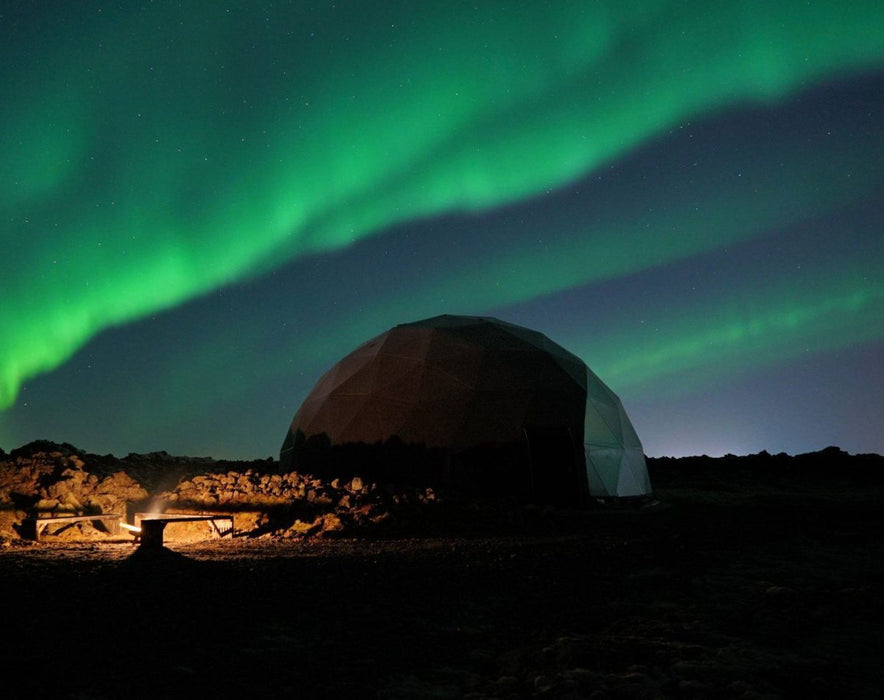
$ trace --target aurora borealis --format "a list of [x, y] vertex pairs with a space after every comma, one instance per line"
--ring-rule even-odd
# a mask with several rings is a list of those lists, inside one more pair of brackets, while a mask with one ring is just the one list
[[7, 449], [39, 437], [69, 441], [93, 451], [149, 451], [248, 457], [275, 454], [291, 416], [322, 371], [360, 342], [396, 324], [442, 313], [488, 314], [538, 329], [580, 356], [622, 397], [649, 454], [805, 451], [836, 443], [850, 451], [884, 451], [884, 288], [884, 6], [876, 2], [612, 2], [460, 3], [361, 2], [5, 3], [0, 18], [0, 174], [0, 445]]

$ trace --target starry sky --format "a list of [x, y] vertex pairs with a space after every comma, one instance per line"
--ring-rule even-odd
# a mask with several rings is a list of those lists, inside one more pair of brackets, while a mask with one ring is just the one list
[[804, 452], [835, 444], [851, 452], [884, 452], [884, 4], [877, 1], [658, 0], [458, 2], [44, 1], [0, 4], [0, 445], [7, 450], [36, 438], [71, 442], [93, 452], [167, 452], [243, 459], [277, 454], [292, 416], [321, 373], [359, 343], [397, 324], [443, 313], [489, 315], [539, 330], [579, 356], [621, 397], [649, 455]]

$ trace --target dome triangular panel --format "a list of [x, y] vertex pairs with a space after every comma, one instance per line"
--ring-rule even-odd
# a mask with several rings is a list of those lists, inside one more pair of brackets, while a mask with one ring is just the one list
[[[505, 494], [557, 504], [577, 505], [592, 496], [627, 496], [651, 493], [640, 442], [617, 396], [578, 358], [541, 333], [492, 318], [443, 315], [397, 326], [359, 346], [326, 372], [296, 412], [280, 452], [280, 468], [334, 476], [360, 475], [379, 480], [406, 481], [413, 478], [475, 493], [479, 485], [491, 486], [495, 498]], [[586, 479], [562, 479], [562, 474], [586, 472]], [[344, 450], [319, 458], [317, 449]], [[585, 447], [581, 453], [574, 443], [582, 434]]]

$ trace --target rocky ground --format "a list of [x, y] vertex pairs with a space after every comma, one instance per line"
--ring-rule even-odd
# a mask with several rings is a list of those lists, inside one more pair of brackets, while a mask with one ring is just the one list
[[[798, 458], [764, 455], [742, 458], [650, 461], [658, 503], [631, 509], [604, 507], [575, 511], [504, 507], [453, 506], [431, 493], [388, 490], [364, 484], [316, 483], [307, 476], [263, 480], [259, 465], [204, 464], [166, 484], [146, 465], [151, 459], [92, 460], [74, 448], [45, 445], [7, 456], [34, 485], [26, 499], [12, 469], [0, 469], [0, 492], [13, 516], [0, 548], [0, 591], [4, 604], [0, 651], [7, 690], [61, 698], [325, 697], [434, 698], [878, 698], [884, 691], [884, 634], [884, 474], [879, 457], [849, 457], [835, 449]], [[80, 505], [127, 484], [180, 504], [211, 495], [210, 507], [219, 508], [238, 489], [264, 500], [271, 517], [234, 539], [170, 542], [154, 556], [121, 539], [75, 532], [78, 542], [55, 536], [35, 544], [17, 538], [15, 514], [35, 497], [72, 508], [52, 485], [70, 484]], [[342, 528], [292, 534], [295, 521], [314, 527], [316, 518], [338, 517]], [[381, 523], [341, 517], [366, 506]], [[274, 498], [303, 502], [295, 513]], [[118, 463], [140, 463], [141, 476]]]
[[[231, 462], [202, 458], [177, 457], [161, 452], [119, 458], [90, 454], [71, 445], [39, 441], [0, 456], [0, 542], [20, 538], [22, 520], [29, 515], [52, 516], [117, 513], [132, 523], [136, 512], [192, 512], [234, 514], [236, 532], [250, 538], [296, 538], [397, 530], [413, 534], [415, 527], [430, 528], [433, 520], [455, 522], [464, 517], [501, 518], [505, 524], [513, 509], [473, 508], [454, 519], [448, 511], [463, 506], [446, 502], [431, 488], [367, 483], [358, 477], [344, 481], [337, 479], [325, 480], [299, 473], [279, 474], [274, 461]], [[107, 533], [87, 522], [64, 528], [48, 528], [47, 541], [107, 540]], [[204, 540], [212, 530], [206, 523], [169, 527], [167, 540]]]

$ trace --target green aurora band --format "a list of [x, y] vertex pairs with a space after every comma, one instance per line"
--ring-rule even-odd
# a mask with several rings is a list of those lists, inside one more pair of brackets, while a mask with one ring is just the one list
[[[737, 104], [778, 101], [817, 82], [884, 65], [884, 5], [879, 2], [619, 2], [604, 3], [487, 3], [478, 8], [456, 3], [341, 3], [314, 13], [298, 6], [256, 11], [252, 2], [228, 10], [213, 2], [192, 3], [186, 13], [153, 6], [87, 12], [79, 3], [62, 3], [51, 20], [12, 16], [0, 26], [0, 101], [2, 112], [0, 311], [0, 409], [12, 406], [23, 381], [59, 366], [99, 331], [179, 304], [223, 285], [253, 277], [303, 255], [333, 250], [402, 222], [453, 211], [475, 211], [542, 194], [588, 174], [678, 124]], [[649, 267], [754, 235], [749, 221], [721, 227], [673, 227], [651, 248], [624, 222], [611, 221], [575, 231], [576, 249], [544, 259], [514, 248], [490, 266], [429, 282], [411, 308], [431, 307], [429, 300], [463, 292], [462, 278], [492, 281], [497, 292], [486, 304], [503, 305]], [[761, 322], [777, 329], [800, 328], [811, 318], [867, 313], [881, 304], [862, 289], [846, 289], [829, 301], [819, 298], [801, 310], [783, 301]], [[609, 374], [652, 378], [664, 364], [688, 365], [707, 338], [686, 335], [659, 356], [603, 361]], [[828, 210], [868, 196], [880, 183], [881, 174], [859, 177], [823, 197], [797, 192], [786, 195], [796, 210]], [[788, 223], [780, 193], [749, 216], [768, 228]], [[757, 327], [726, 325], [720, 342], [758, 336]], [[485, 295], [491, 287], [476, 282], [465, 289]]]

